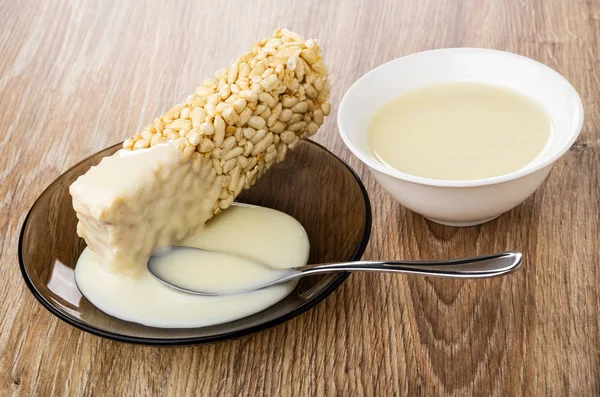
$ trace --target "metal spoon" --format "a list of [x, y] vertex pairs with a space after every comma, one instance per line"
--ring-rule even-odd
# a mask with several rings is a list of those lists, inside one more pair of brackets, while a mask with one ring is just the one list
[[[514, 272], [522, 265], [522, 255], [519, 251], [507, 252], [475, 257], [459, 259], [430, 261], [362, 261], [305, 265], [299, 267], [287, 269], [273, 269], [267, 280], [248, 280], [248, 285], [242, 288], [230, 289], [225, 288], [201, 291], [178, 285], [159, 277], [158, 267], [164, 254], [153, 255], [148, 262], [148, 268], [151, 274], [161, 282], [166, 285], [177, 290], [197, 295], [214, 296], [230, 295], [250, 292], [290, 281], [299, 278], [312, 275], [337, 272], [358, 272], [356, 271], [399, 273], [429, 276], [457, 278], [486, 278], [504, 275]], [[171, 247], [172, 251], [184, 249], [198, 249], [190, 247]], [[270, 274], [272, 268], [268, 268]]]

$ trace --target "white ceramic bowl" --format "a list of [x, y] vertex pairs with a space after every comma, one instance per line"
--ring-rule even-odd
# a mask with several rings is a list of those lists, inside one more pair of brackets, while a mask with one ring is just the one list
[[[341, 137], [350, 150], [369, 167], [376, 180], [402, 205], [438, 223], [454, 226], [469, 226], [486, 222], [517, 206], [535, 191], [548, 175], [554, 162], [566, 152], [578, 137], [583, 123], [583, 106], [577, 93], [568, 81], [554, 70], [534, 60], [514, 54], [495, 50], [467, 48], [451, 48], [423, 52], [396, 59], [380, 66], [360, 78], [343, 97], [338, 114], [338, 124]], [[374, 113], [385, 103], [407, 91], [433, 84], [465, 81], [487, 83], [513, 89], [533, 99], [545, 109], [553, 123], [554, 131], [542, 153], [530, 163], [516, 172], [496, 177], [475, 180], [459, 181], [429, 179], [404, 173], [387, 166], [374, 157], [367, 143], [367, 127]], [[510, 152], [505, 158], [510, 162]]]

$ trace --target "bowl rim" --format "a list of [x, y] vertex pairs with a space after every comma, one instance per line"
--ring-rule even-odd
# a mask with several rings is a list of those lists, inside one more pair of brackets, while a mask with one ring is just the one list
[[[261, 324], [239, 330], [211, 336], [201, 337], [171, 338], [149, 338], [124, 335], [99, 329], [80, 322], [56, 309], [54, 305], [43, 296], [33, 283], [25, 267], [23, 256], [23, 241], [26, 228], [33, 210], [47, 190], [56, 181], [56, 177], [39, 195], [29, 210], [23, 222], [19, 236], [18, 249], [18, 257], [21, 274], [28, 288], [35, 298], [51, 313], [61, 320], [74, 327], [94, 335], [116, 341], [141, 345], [158, 346], [184, 346], [213, 343], [240, 338], [284, 323], [314, 307], [326, 298], [344, 282], [350, 274], [349, 272], [338, 273], [337, 276], [329, 286], [318, 294], [287, 314]], [[357, 173], [342, 159], [319, 143], [307, 139], [303, 144], [308, 144], [316, 146], [332, 156], [349, 170], [360, 188], [365, 206], [365, 228], [360, 243], [349, 259], [355, 261], [360, 259], [364, 253], [370, 238], [372, 223], [372, 210], [370, 200], [366, 188]], [[59, 177], [86, 161], [97, 152], [80, 161], [60, 174]], [[123, 143], [119, 143], [100, 150], [99, 152], [109, 149], [120, 147]]]
[[[355, 81], [344, 95], [340, 104], [337, 117], [338, 131], [344, 143], [355, 156], [370, 168], [394, 178], [422, 185], [441, 187], [474, 187], [498, 184], [521, 178], [540, 170], [552, 164], [567, 152], [580, 135], [583, 124], [584, 112], [582, 101], [577, 91], [567, 79], [555, 70], [548, 66], [533, 59], [514, 53], [486, 48], [464, 47], [454, 47], [429, 50], [415, 53], [393, 59], [374, 68]], [[432, 53], [468, 53], [491, 54], [511, 58], [518, 61], [527, 62], [536, 67], [549, 73], [568, 87], [575, 100], [573, 124], [568, 134], [569, 138], [554, 152], [540, 161], [535, 161], [516, 171], [495, 177], [467, 180], [446, 180], [422, 177], [402, 172], [385, 165], [377, 161], [353, 144], [347, 134], [343, 115], [347, 113], [348, 97], [358, 91], [357, 85], [369, 76], [379, 73], [383, 67], [406, 60], [410, 58], [423, 56]]]

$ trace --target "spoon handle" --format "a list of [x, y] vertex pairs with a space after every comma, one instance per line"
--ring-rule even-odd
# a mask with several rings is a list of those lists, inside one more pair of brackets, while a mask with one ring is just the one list
[[308, 265], [296, 268], [296, 273], [289, 276], [289, 279], [315, 274], [345, 271], [351, 272], [360, 271], [368, 271], [412, 274], [430, 276], [460, 278], [485, 278], [503, 275], [516, 271], [522, 263], [522, 253], [514, 251], [468, 258], [447, 260], [427, 261], [361, 261], [326, 264]]

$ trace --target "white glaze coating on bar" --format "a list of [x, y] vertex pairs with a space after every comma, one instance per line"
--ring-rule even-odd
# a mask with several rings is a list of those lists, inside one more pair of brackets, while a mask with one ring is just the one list
[[149, 256], [157, 249], [178, 244], [189, 235], [199, 230], [213, 214], [212, 209], [217, 201], [222, 188], [221, 184], [223, 177], [217, 177], [209, 161], [202, 158], [186, 159], [182, 152], [183, 142], [179, 140], [161, 144], [148, 149], [133, 151], [121, 150], [112, 156], [105, 158], [96, 166], [80, 177], [71, 185], [70, 190], [79, 221], [77, 231], [91, 249], [102, 259], [101, 264], [109, 271], [131, 276], [138, 274], [144, 270]]

